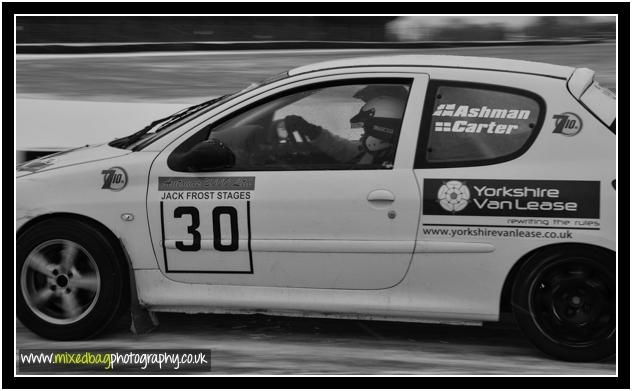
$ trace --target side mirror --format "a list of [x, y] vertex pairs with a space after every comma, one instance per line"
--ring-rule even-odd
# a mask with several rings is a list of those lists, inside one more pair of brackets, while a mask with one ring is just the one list
[[235, 162], [235, 155], [224, 143], [217, 139], [213, 139], [203, 141], [195, 145], [188, 151], [181, 154], [174, 163], [182, 171], [196, 172], [215, 171], [234, 166]]

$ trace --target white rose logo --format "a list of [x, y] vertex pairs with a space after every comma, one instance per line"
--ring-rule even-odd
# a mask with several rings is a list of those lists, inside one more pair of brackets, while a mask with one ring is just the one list
[[446, 210], [450, 212], [457, 212], [463, 210], [467, 205], [470, 198], [470, 193], [468, 187], [459, 181], [455, 180], [451, 180], [443, 184], [440, 188], [437, 195], [440, 205]]

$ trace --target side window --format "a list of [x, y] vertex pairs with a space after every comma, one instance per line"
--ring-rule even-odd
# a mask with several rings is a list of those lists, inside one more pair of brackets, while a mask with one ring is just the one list
[[183, 143], [172, 154], [184, 154], [196, 143], [214, 139], [219, 140], [235, 154], [235, 163], [228, 171], [269, 170], [354, 169], [390, 169], [393, 165], [400, 129], [411, 84], [411, 80], [391, 79], [367, 80], [363, 79], [349, 83], [324, 84], [293, 90], [258, 103], [239, 112], [223, 122], [210, 125]]
[[436, 81], [430, 83], [422, 125], [422, 132], [416, 158], [415, 167], [444, 167], [492, 164], [512, 159], [522, 154], [532, 143], [544, 120], [544, 103], [540, 97], [527, 91], [495, 86]]

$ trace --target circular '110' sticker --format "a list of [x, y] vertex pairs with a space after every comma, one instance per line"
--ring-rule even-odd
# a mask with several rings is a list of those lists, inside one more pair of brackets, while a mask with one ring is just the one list
[[565, 112], [565, 113], [554, 115], [553, 118], [555, 121], [555, 127], [553, 133], [561, 134], [567, 136], [573, 136], [577, 134], [581, 131], [582, 127], [582, 121], [576, 114], [569, 112]]
[[103, 176], [103, 182], [102, 189], [108, 189], [114, 191], [120, 191], [126, 186], [128, 179], [127, 173], [123, 168], [119, 167], [110, 167], [112, 168], [100, 171]]

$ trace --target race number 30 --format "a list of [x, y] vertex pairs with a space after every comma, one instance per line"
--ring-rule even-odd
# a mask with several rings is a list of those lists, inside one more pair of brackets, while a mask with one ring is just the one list
[[[218, 206], [213, 209], [211, 214], [212, 220], [213, 246], [215, 250], [224, 252], [237, 251], [239, 246], [239, 233], [238, 226], [237, 211], [234, 207], [228, 206]], [[187, 232], [191, 235], [193, 240], [192, 244], [186, 244], [182, 241], [176, 241], [175, 245], [178, 250], [183, 251], [199, 251], [201, 247], [201, 235], [198, 229], [200, 226], [200, 216], [199, 211], [196, 207], [188, 206], [181, 206], [174, 209], [174, 218], [181, 218], [185, 215], [191, 216], [191, 224], [187, 228]], [[221, 224], [220, 219], [222, 215], [228, 215], [230, 222], [230, 244], [223, 244], [221, 238]]]

